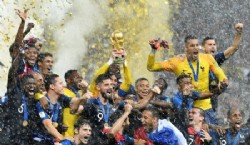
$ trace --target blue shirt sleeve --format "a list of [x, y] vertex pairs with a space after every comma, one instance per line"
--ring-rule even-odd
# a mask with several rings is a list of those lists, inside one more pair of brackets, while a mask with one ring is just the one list
[[60, 98], [60, 102], [63, 102], [61, 103], [63, 108], [69, 107], [70, 105], [70, 101], [73, 99], [65, 95], [62, 95]]
[[224, 53], [225, 52], [220, 52], [215, 55], [215, 59], [219, 66], [223, 64], [226, 59]]
[[135, 95], [136, 94], [135, 89], [133, 85], [130, 85], [130, 87], [128, 91], [125, 91], [119, 88], [118, 91], [118, 96], [125, 98], [128, 94], [134, 94]]
[[61, 144], [62, 145], [73, 145], [75, 144], [71, 144], [71, 141], [66, 139], [67, 140], [64, 140], [60, 142]]
[[95, 112], [94, 109], [93, 103], [94, 105], [97, 100], [95, 98], [91, 98], [90, 100], [89, 98], [87, 103], [83, 105], [84, 109], [82, 113], [80, 114], [84, 114], [84, 116], [88, 117], [92, 115], [93, 115], [93, 113]]
[[124, 136], [125, 143], [130, 144], [134, 144], [134, 138], [129, 136], [125, 134], [126, 135], [122, 135]]
[[196, 91], [193, 91], [192, 94], [192, 99], [196, 100], [199, 99], [200, 95], [200, 92]]
[[0, 97], [0, 106], [3, 105], [7, 105], [8, 101], [8, 96], [2, 96], [4, 97]]
[[178, 109], [182, 108], [181, 107], [182, 102], [182, 98], [180, 92], [178, 92], [172, 97], [171, 101], [173, 105], [173, 108]]
[[39, 115], [39, 117], [41, 120], [42, 121], [48, 119], [50, 119], [48, 115], [43, 109], [40, 104], [40, 102], [37, 102], [36, 104], [36, 108]]

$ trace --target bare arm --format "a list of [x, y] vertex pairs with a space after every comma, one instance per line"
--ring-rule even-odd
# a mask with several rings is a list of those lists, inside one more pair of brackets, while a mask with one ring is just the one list
[[10, 50], [10, 54], [12, 58], [13, 59], [14, 59], [18, 56], [19, 52], [19, 45], [22, 44], [22, 43], [24, 36], [23, 37], [24, 32], [23, 34], [24, 29], [25, 21], [27, 17], [27, 10], [22, 11], [18, 10], [16, 10], [17, 15], [21, 18], [21, 22], [19, 27], [18, 30], [18, 31], [15, 38], [14, 44], [11, 45]]
[[172, 103], [164, 101], [155, 100], [151, 100], [150, 103], [150, 104], [154, 105], [158, 107], [167, 108], [172, 108]]
[[56, 138], [60, 139], [58, 140], [63, 140], [63, 138], [64, 138], [62, 134], [59, 133], [57, 129], [53, 126], [52, 121], [49, 119], [44, 119], [46, 120], [42, 120], [44, 121], [42, 122], [44, 126], [49, 133]]
[[233, 41], [231, 46], [224, 51], [224, 55], [226, 59], [233, 55], [238, 49], [239, 43], [240, 45], [242, 31], [243, 27], [243, 24], [241, 23], [237, 23], [235, 26], [236, 34]]
[[84, 95], [79, 98], [72, 98], [70, 102], [70, 113], [74, 114], [78, 114], [82, 112], [84, 108], [83, 107], [82, 105], [86, 104], [89, 98], [91, 98], [93, 96], [92, 93], [87, 90], [87, 91]]
[[27, 27], [23, 34], [23, 38], [30, 32], [33, 27], [34, 29], [34, 23], [28, 23]]
[[125, 112], [123, 114], [114, 124], [110, 130], [110, 133], [114, 135], [116, 135], [121, 129], [123, 125], [123, 124], [128, 117], [131, 112], [132, 108], [133, 107], [129, 104], [126, 104], [125, 108]]
[[145, 98], [139, 101], [138, 103], [134, 104], [134, 106], [132, 106], [136, 109], [143, 109], [148, 105], [150, 100], [152, 99], [154, 95], [152, 91], [151, 93], [149, 93], [148, 97]]
[[209, 98], [215, 95], [213, 94], [215, 93], [208, 92], [201, 92], [199, 98], [200, 99], [204, 99]]

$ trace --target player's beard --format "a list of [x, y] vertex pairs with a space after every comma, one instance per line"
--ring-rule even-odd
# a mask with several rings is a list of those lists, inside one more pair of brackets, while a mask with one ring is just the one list
[[114, 90], [111, 89], [107, 90], [107, 92], [102, 91], [101, 93], [103, 98], [105, 99], [112, 100], [113, 91]]

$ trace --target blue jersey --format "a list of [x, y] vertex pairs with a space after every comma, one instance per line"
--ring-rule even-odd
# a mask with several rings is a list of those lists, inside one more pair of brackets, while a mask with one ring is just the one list
[[90, 120], [91, 123], [95, 125], [93, 126], [92, 130], [92, 133], [95, 138], [94, 140], [90, 140], [90, 143], [93, 144], [105, 144], [109, 141], [106, 135], [102, 131], [104, 128], [104, 124], [107, 123], [108, 123], [109, 127], [111, 127], [113, 122], [110, 117], [111, 116], [113, 115], [115, 111], [120, 107], [118, 106], [114, 106], [113, 104], [109, 103], [106, 105], [104, 105], [101, 103], [99, 98], [90, 98], [92, 99], [88, 99], [88, 103], [84, 105], [84, 109], [81, 115], [82, 115]]
[[136, 95], [136, 93], [135, 89], [133, 85], [130, 85], [129, 90], [127, 91], [122, 90], [119, 86], [118, 91], [118, 96], [125, 98], [126, 96], [131, 94]]
[[243, 128], [241, 129], [237, 132], [232, 132], [228, 129], [226, 129], [226, 133], [225, 134], [221, 134], [212, 130], [210, 132], [211, 137], [213, 138], [212, 143], [213, 141], [213, 145], [247, 145], [250, 143], [245, 140], [250, 137], [250, 128]]
[[62, 145], [78, 145], [76, 143], [72, 142], [71, 141], [66, 139], [67, 140], [64, 140], [60, 142], [61, 144]]
[[[3, 111], [2, 113], [1, 111], [1, 126], [2, 130], [0, 133], [1, 139], [0, 144], [17, 144], [21, 142], [25, 143], [26, 144], [32, 144], [33, 139], [32, 136], [32, 131], [36, 129], [37, 127], [35, 118], [36, 118], [35, 102], [33, 98], [27, 97], [24, 92], [20, 90], [16, 85], [13, 90], [10, 92], [8, 97], [9, 101], [8, 100], [8, 105], [4, 106]], [[23, 126], [24, 119], [28, 122], [27, 126]], [[27, 115], [27, 120], [26, 117], [23, 117]]]
[[62, 125], [62, 118], [63, 108], [68, 107], [71, 100], [72, 99], [66, 96], [61, 96], [59, 100], [54, 104], [52, 104], [49, 100], [48, 96], [47, 95], [47, 99], [49, 103], [49, 108], [48, 110], [44, 110], [39, 102], [36, 103], [36, 110], [38, 114], [39, 118], [37, 121], [38, 127], [33, 133], [35, 140], [41, 141], [50, 142], [50, 144], [53, 144], [54, 137], [48, 133], [47, 129], [44, 126], [42, 122], [47, 119], [51, 119], [53, 123], [59, 124], [57, 125], [59, 126], [55, 126], [59, 132], [60, 132]]
[[186, 136], [186, 130], [187, 128], [185, 119], [187, 119], [187, 113], [193, 106], [194, 99], [197, 99], [201, 93], [193, 91], [195, 92], [192, 92], [192, 96], [191, 97], [187, 97], [183, 96], [180, 92], [177, 92], [174, 97], [173, 97], [171, 101], [173, 105], [173, 108], [174, 118], [172, 119], [171, 120], [176, 127]]

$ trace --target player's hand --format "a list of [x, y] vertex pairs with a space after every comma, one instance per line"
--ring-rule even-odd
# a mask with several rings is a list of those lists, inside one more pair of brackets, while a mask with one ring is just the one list
[[27, 16], [27, 12], [28, 10], [27, 9], [23, 10], [14, 9], [16, 10], [16, 14], [24, 21], [26, 20]]
[[161, 89], [156, 85], [150, 90], [153, 92], [157, 94], [160, 94], [161, 93]]
[[167, 49], [169, 48], [168, 42], [166, 40], [162, 40], [161, 42], [161, 46], [164, 48], [168, 48]]
[[141, 139], [134, 139], [134, 145], [145, 145], [146, 143], [146, 141]]
[[161, 42], [160, 39], [152, 39], [154, 40], [149, 40], [149, 43], [152, 49], [158, 50], [161, 46]]
[[129, 113], [129, 115], [132, 109], [133, 109], [132, 105], [130, 105], [129, 103], [124, 106], [125, 112]]
[[201, 132], [200, 132], [202, 137], [200, 138], [204, 141], [205, 139], [207, 141], [211, 141], [212, 139], [212, 138], [209, 134], [209, 133], [202, 129]]
[[243, 29], [243, 23], [237, 23], [235, 26], [235, 30], [239, 33], [241, 33]]
[[40, 97], [39, 101], [41, 105], [41, 107], [45, 110], [49, 110], [49, 105], [48, 101], [45, 96], [41, 98]]
[[229, 83], [228, 79], [225, 79], [221, 82], [220, 82], [219, 86], [220, 90], [224, 90], [228, 87]]

